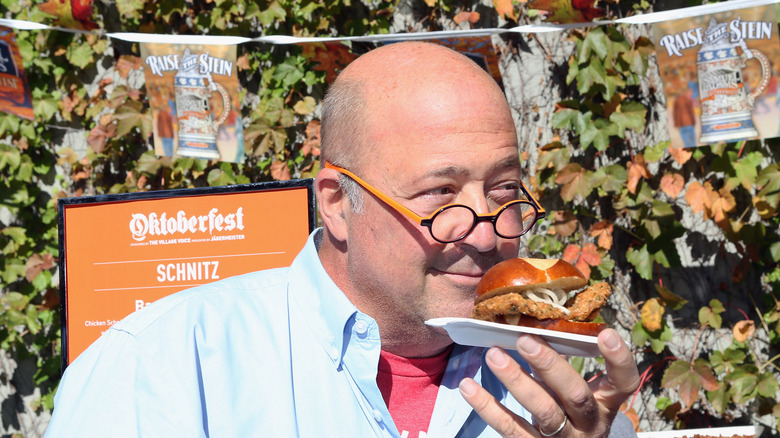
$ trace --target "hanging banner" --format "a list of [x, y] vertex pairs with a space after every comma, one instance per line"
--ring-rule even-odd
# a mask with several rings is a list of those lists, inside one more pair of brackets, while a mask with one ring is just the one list
[[304, 245], [316, 222], [312, 179], [227, 186], [59, 199], [59, 237], [61, 264], [60, 279], [63, 369], [111, 326], [126, 316], [163, 297], [185, 289], [237, 275], [264, 269], [288, 266]]
[[780, 43], [774, 5], [727, 11], [654, 24], [658, 63], [667, 101], [668, 126], [673, 147], [690, 147], [716, 143], [780, 136], [780, 112], [778, 90], [780, 78]]
[[141, 52], [150, 107], [152, 111], [155, 151], [157, 155], [201, 158], [239, 163], [244, 161], [244, 149], [236, 64], [236, 46], [216, 45], [141, 43]]
[[12, 29], [0, 26], [0, 111], [16, 115], [23, 118], [31, 120], [34, 118], [31, 94], [14, 34]]

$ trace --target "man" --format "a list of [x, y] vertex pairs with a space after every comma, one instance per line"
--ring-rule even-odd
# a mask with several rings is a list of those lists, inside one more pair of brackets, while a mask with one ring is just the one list
[[[446, 204], [462, 204], [480, 215], [495, 214], [498, 207], [522, 198], [517, 140], [508, 105], [494, 80], [468, 59], [443, 47], [422, 43], [397, 43], [367, 53], [346, 68], [328, 92], [322, 118], [323, 167], [314, 183], [324, 228], [314, 233], [291, 267], [240, 276], [172, 295], [132, 315], [110, 329], [69, 367], [57, 394], [49, 436], [230, 436], [459, 437], [516, 436], [605, 437], [621, 403], [638, 385], [638, 372], [628, 349], [612, 329], [599, 336], [608, 374], [589, 385], [538, 337], [522, 337], [518, 343], [520, 353], [544, 383], [537, 381], [521, 368], [516, 354], [453, 345], [445, 331], [427, 326], [423, 321], [440, 316], [469, 316], [473, 304], [475, 287], [482, 274], [498, 261], [517, 256], [519, 235], [535, 222], [520, 214], [521, 225], [476, 221], [471, 213], [424, 226], [415, 218], [429, 216]], [[450, 207], [447, 214], [465, 211], [465, 207]], [[521, 200], [525, 213], [531, 204]]]
[[672, 113], [674, 126], [677, 128], [685, 148], [695, 147], [697, 143], [695, 131], [696, 116], [694, 108], [694, 102], [692, 98], [693, 91], [691, 87], [686, 87], [679, 92], [678, 96], [674, 100]]

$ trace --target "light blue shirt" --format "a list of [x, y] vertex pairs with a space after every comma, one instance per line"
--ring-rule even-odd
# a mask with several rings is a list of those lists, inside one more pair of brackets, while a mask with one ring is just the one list
[[[113, 326], [68, 367], [56, 395], [53, 415], [46, 437], [325, 437], [400, 437], [376, 383], [380, 346], [379, 328], [373, 318], [358, 311], [327, 275], [318, 258], [314, 240], [314, 233], [290, 267], [238, 276], [171, 295], [131, 315]], [[483, 363], [484, 349], [455, 346], [438, 393], [427, 437], [490, 437], [497, 436], [468, 405], [457, 390], [462, 377], [472, 377], [516, 413], [530, 420], [530, 415], [509, 394]]]

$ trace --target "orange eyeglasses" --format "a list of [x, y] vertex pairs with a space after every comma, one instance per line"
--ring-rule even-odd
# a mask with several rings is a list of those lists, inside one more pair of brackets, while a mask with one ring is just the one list
[[510, 239], [520, 237], [531, 229], [539, 219], [545, 217], [546, 213], [544, 209], [530, 193], [525, 185], [520, 180], [520, 187], [526, 199], [513, 200], [504, 204], [491, 213], [482, 215], [478, 214], [471, 208], [462, 204], [448, 204], [438, 209], [427, 217], [422, 217], [378, 190], [348, 170], [325, 161], [325, 167], [339, 172], [349, 177], [388, 206], [411, 219], [422, 227], [427, 227], [433, 239], [441, 243], [452, 243], [463, 239], [472, 232], [479, 222], [491, 222], [497, 235], [503, 238]]

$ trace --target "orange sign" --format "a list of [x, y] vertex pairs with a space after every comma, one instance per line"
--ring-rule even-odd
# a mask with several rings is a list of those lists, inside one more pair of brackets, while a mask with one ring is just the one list
[[119, 195], [71, 198], [59, 200], [60, 224], [60, 254], [64, 262], [61, 274], [62, 316], [64, 330], [62, 338], [63, 369], [112, 325], [131, 313], [163, 297], [184, 289], [237, 275], [268, 268], [288, 266], [303, 246], [315, 223], [312, 179], [277, 183], [262, 183], [216, 188], [175, 190]]

